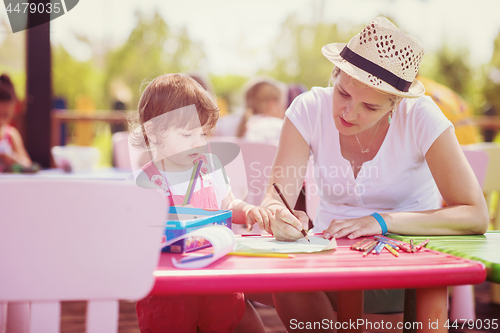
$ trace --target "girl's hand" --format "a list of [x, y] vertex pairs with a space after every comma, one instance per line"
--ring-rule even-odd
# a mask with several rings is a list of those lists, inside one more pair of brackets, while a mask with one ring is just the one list
[[272, 211], [267, 208], [260, 206], [255, 206], [247, 212], [246, 217], [247, 231], [251, 231], [254, 223], [258, 223], [261, 230], [264, 230], [269, 233], [272, 233], [271, 228], [271, 220], [273, 217]]
[[[327, 239], [331, 237], [337, 238], [348, 237], [349, 239], [353, 239], [364, 236], [381, 235], [382, 233], [382, 229], [376, 219], [372, 216], [365, 216], [360, 218], [350, 219], [338, 219], [332, 220], [329, 227], [323, 231], [323, 237]], [[382, 217], [387, 221], [386, 216]]]
[[294, 241], [304, 237], [301, 232], [301, 229], [308, 230], [309, 219], [306, 213], [302, 211], [295, 210], [294, 212], [295, 216], [291, 214], [287, 208], [283, 207], [276, 210], [275, 214], [275, 218], [273, 219], [271, 224], [272, 232], [276, 239], [282, 241]]

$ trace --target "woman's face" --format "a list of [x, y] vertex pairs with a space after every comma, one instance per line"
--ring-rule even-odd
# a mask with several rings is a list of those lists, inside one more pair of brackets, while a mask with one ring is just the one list
[[373, 126], [392, 109], [393, 105], [389, 95], [380, 92], [363, 84], [341, 71], [337, 77], [334, 84], [333, 101], [333, 115], [335, 124], [340, 133], [347, 135], [351, 135], [360, 133]]

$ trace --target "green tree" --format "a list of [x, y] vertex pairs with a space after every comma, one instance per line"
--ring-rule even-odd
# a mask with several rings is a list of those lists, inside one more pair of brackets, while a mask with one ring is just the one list
[[469, 63], [469, 53], [467, 49], [459, 48], [454, 50], [445, 44], [436, 54], [437, 70], [435, 80], [447, 86], [463, 97], [468, 99], [470, 90], [470, 86], [473, 78], [473, 73]]
[[54, 96], [64, 98], [67, 102], [67, 109], [75, 109], [75, 100], [78, 95], [85, 95], [91, 98], [94, 104], [97, 109], [109, 109], [104, 102], [104, 93], [101, 88], [104, 80], [103, 69], [99, 68], [92, 59], [84, 62], [79, 61], [70, 55], [62, 45], [52, 47], [52, 77]]
[[492, 57], [490, 63], [484, 67], [484, 84], [482, 92], [486, 101], [488, 105], [492, 107], [497, 115], [500, 115], [500, 31], [494, 41], [494, 49]]
[[132, 94], [132, 107], [136, 105], [140, 96], [141, 84], [162, 74], [176, 72], [183, 72], [198, 68], [199, 62], [206, 57], [201, 46], [191, 40], [185, 28], [178, 32], [173, 32], [168, 25], [157, 12], [150, 18], [138, 13], [138, 22], [128, 39], [122, 46], [110, 52], [107, 58], [107, 75], [104, 85], [104, 90], [108, 92], [110, 106], [113, 97], [110, 93], [110, 87], [113, 82], [119, 81], [125, 84], [130, 90]]
[[273, 68], [265, 73], [287, 83], [293, 82], [305, 84], [309, 88], [313, 86], [325, 86], [328, 84], [329, 74], [333, 68], [333, 64], [322, 55], [321, 49], [324, 45], [335, 42], [342, 42], [347, 43], [351, 37], [361, 30], [360, 26], [345, 30], [340, 30], [337, 24], [317, 23], [302, 23], [293, 15], [287, 18], [282, 27], [282, 30], [272, 49], [273, 59]]

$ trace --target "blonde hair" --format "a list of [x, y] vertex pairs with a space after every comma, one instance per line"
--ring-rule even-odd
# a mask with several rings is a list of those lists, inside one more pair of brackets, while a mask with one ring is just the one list
[[243, 137], [246, 132], [246, 124], [252, 115], [263, 114], [267, 114], [268, 104], [270, 101], [283, 102], [283, 93], [277, 84], [269, 80], [261, 80], [249, 87], [246, 92], [245, 97], [245, 112], [238, 128], [236, 136], [239, 137]]
[[[210, 130], [209, 135], [213, 134], [219, 117], [219, 110], [214, 96], [205, 90], [201, 85], [188, 75], [182, 74], [166, 74], [156, 78], [148, 84], [141, 96], [138, 107], [138, 111], [134, 112], [129, 119], [130, 135], [130, 140], [132, 145], [137, 148], [150, 148], [149, 140], [144, 125], [148, 122], [152, 124], [151, 128], [148, 128], [148, 133], [157, 135], [171, 128], [185, 128], [192, 129], [199, 126], [207, 126]], [[193, 117], [186, 106], [195, 105], [198, 117]], [[167, 113], [181, 108], [180, 112]], [[153, 119], [159, 119], [159, 121], [149, 122]], [[167, 117], [158, 117], [163, 115]]]
[[[380, 90], [376, 90], [379, 92], [383, 94], [388, 95], [392, 105], [391, 107], [395, 107], [402, 99], [403, 97], [395, 95], [394, 95]], [[332, 71], [331, 76], [329, 82], [329, 86], [333, 86], [333, 85], [335, 81], [342, 71], [339, 67], [335, 66]], [[359, 81], [354, 79], [354, 83], [352, 84], [366, 86], [370, 88], [377, 89], [363, 83]]]

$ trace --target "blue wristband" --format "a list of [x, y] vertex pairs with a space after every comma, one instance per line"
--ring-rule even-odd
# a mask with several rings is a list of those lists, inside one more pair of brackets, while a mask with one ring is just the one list
[[376, 219], [380, 226], [382, 230], [382, 235], [385, 235], [388, 231], [387, 226], [385, 221], [380, 214], [376, 213], [370, 214]]

